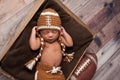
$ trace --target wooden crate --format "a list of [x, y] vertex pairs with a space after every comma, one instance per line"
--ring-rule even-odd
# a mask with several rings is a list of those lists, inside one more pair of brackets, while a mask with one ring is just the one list
[[1, 62], [1, 66], [2, 70], [6, 72], [12, 76], [16, 79], [21, 80], [33, 80], [35, 71], [35, 69], [34, 69], [31, 71], [26, 70], [24, 66], [25, 63], [37, 55], [38, 51], [32, 51], [29, 47], [29, 43], [28, 43], [32, 27], [34, 27], [36, 24], [36, 22], [40, 13], [41, 13], [43, 9], [48, 8], [52, 8], [56, 10], [59, 14], [61, 18], [62, 24], [62, 25], [71, 36], [73, 40], [74, 45], [73, 48], [67, 48], [67, 52], [75, 52], [75, 56], [72, 62], [71, 63], [67, 63], [63, 62], [62, 63], [61, 65], [66, 78], [66, 80], [69, 80], [70, 78], [70, 77], [79, 63], [84, 54], [85, 54], [86, 50], [90, 43], [93, 39], [93, 33], [88, 29], [84, 23], [80, 20], [68, 9], [58, 0], [37, 0], [37, 1], [35, 4], [35, 5], [29, 13], [21, 23], [21, 24], [17, 30], [16, 33], [16, 35], [12, 37], [12, 39], [8, 44], [8, 45], [5, 49], [0, 57]]

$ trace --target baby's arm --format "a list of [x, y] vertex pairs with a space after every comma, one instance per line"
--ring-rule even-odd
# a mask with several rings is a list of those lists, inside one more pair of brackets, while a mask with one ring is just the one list
[[38, 37], [36, 37], [36, 28], [38, 27], [34, 26], [36, 27], [33, 27], [30, 38], [29, 43], [32, 50], [37, 50], [40, 46], [40, 38]]
[[70, 35], [66, 32], [64, 28], [62, 26], [61, 31], [61, 39], [65, 45], [69, 47], [73, 46], [73, 41]]

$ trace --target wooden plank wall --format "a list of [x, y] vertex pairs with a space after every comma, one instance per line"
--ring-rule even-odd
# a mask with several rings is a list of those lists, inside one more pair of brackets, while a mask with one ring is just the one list
[[35, 3], [34, 0], [14, 0], [16, 1], [12, 0], [0, 0], [0, 36], [1, 34], [0, 39], [0, 53], [3, 52], [4, 49], [8, 43], [11, 39], [11, 38], [14, 34], [17, 28], [17, 27], [22, 20], [27, 14], [29, 10], [33, 7], [34, 3]]
[[[85, 23], [86, 23], [91, 30], [95, 33], [95, 36], [93, 42], [90, 44], [89, 49], [91, 51], [97, 54], [98, 60], [98, 67], [95, 75], [92, 80], [119, 80], [120, 78], [120, 62], [119, 64], [120, 58], [120, 54], [119, 56], [120, 50], [120, 4], [120, 0], [61, 0], [69, 9]], [[3, 51], [9, 41], [10, 41], [12, 35], [13, 36], [15, 33], [15, 29], [16, 31], [17, 27], [24, 17], [25, 16], [26, 16], [28, 12], [34, 4], [37, 1], [35, 0], [0, 0], [0, 54], [2, 54], [1, 52]], [[9, 4], [10, 3], [12, 4]]]
[[[63, 3], [67, 5], [74, 13], [75, 14], [84, 22], [85, 22], [92, 31], [95, 32], [95, 37], [93, 42], [91, 43], [90, 48], [91, 50], [97, 54], [98, 60], [98, 67], [95, 75], [94, 76], [93, 80], [119, 80], [120, 78], [120, 67], [119, 63], [120, 59], [119, 60], [120, 46], [120, 12], [120, 1], [118, 0], [78, 0], [81, 1], [77, 3], [77, 0], [71, 1], [73, 0], [64, 0], [64, 2]], [[73, 4], [75, 5], [72, 5]], [[78, 6], [75, 6], [76, 5]]]

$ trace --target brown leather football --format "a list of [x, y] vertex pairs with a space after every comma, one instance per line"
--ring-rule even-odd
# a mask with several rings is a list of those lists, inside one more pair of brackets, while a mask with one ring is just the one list
[[92, 53], [86, 53], [83, 57], [75, 70], [72, 75], [70, 80], [91, 80], [95, 73], [97, 68], [97, 58], [96, 54]]

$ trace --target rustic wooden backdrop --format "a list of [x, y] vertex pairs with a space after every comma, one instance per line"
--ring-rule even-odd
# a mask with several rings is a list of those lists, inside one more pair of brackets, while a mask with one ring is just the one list
[[[95, 33], [95, 35], [94, 39], [90, 45], [90, 51], [91, 51], [97, 54], [98, 60], [98, 67], [96, 73], [93, 78], [92, 80], [120, 80], [120, 54], [119, 56], [120, 50], [120, 0], [62, 0], [60, 1], [64, 4], [77, 16], [85, 23], [86, 23], [91, 30]], [[11, 39], [12, 36], [16, 33], [15, 30], [19, 27], [17, 27], [25, 16], [28, 14], [29, 10], [33, 7], [36, 0], [0, 0], [0, 53], [1, 55], [3, 51], [8, 43]], [[0, 80], [9, 80], [9, 79], [5, 77], [0, 73]]]

